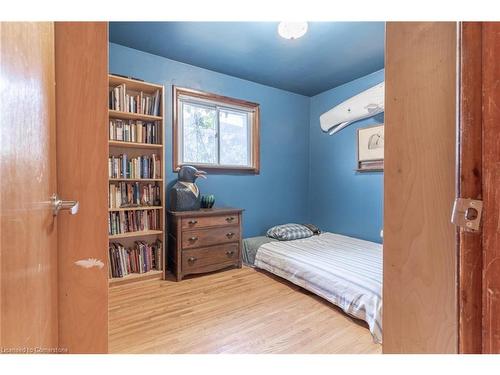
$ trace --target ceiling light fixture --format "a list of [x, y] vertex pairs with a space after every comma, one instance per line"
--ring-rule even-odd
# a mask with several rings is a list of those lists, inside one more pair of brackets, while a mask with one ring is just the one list
[[280, 22], [278, 26], [278, 32], [280, 36], [286, 39], [291, 39], [289, 40], [297, 39], [303, 36], [308, 30], [308, 26], [307, 22]]

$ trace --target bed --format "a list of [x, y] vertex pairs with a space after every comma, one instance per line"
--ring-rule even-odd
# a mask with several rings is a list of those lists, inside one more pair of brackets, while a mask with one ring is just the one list
[[312, 292], [338, 306], [349, 315], [366, 321], [375, 342], [382, 343], [382, 245], [376, 243], [327, 232], [322, 234], [303, 239], [288, 241], [277, 241], [262, 236], [244, 240], [243, 251], [244, 262], [252, 266], [265, 270], [290, 281]]

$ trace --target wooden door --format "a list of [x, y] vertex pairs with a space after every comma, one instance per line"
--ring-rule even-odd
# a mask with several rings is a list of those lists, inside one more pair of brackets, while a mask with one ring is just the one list
[[[1, 180], [0, 285], [0, 348], [4, 351], [82, 353], [107, 353], [107, 325], [107, 162], [107, 23], [40, 23], [0, 23], [1, 51], [1, 108], [0, 135], [1, 149], [0, 176]], [[54, 218], [49, 199], [56, 191], [61, 198], [80, 201], [79, 213], [73, 216], [64, 211]]]
[[456, 231], [450, 220], [455, 194], [456, 106], [456, 66], [457, 44], [456, 23], [410, 22], [389, 22], [386, 26], [386, 80], [384, 200], [384, 270], [383, 353], [457, 353], [456, 254]]
[[59, 252], [59, 335], [60, 345], [67, 347], [71, 353], [106, 353], [108, 340], [108, 280], [107, 253], [108, 246], [107, 217], [107, 201], [108, 109], [108, 47], [107, 22], [55, 22], [57, 102], [57, 170], [59, 194], [80, 201], [80, 213], [72, 220], [61, 218], [58, 232]]
[[52, 215], [49, 199], [52, 193], [56, 192], [56, 177], [54, 57], [54, 23], [0, 23], [1, 53], [0, 135], [1, 223], [0, 242], [0, 348], [5, 352], [52, 351], [58, 349], [57, 228], [57, 221]]

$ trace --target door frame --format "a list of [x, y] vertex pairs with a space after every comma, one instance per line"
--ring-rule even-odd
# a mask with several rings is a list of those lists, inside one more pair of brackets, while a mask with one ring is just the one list
[[[482, 26], [480, 22], [461, 22], [459, 33], [459, 64], [460, 68], [459, 83], [459, 122], [457, 138], [457, 151], [458, 155], [457, 172], [457, 196], [467, 198], [482, 200], [482, 85], [481, 81], [482, 63]], [[457, 227], [458, 261], [458, 311], [459, 339], [458, 345], [460, 353], [481, 353], [482, 349], [481, 331], [482, 323], [482, 231], [465, 231]]]
[[500, 217], [498, 210], [500, 203], [500, 196], [496, 187], [500, 185], [500, 156], [498, 152], [500, 145], [500, 95], [497, 85], [500, 75], [500, 68], [496, 62], [500, 57], [500, 22], [462, 22], [460, 26], [460, 78], [458, 151], [459, 161], [457, 168], [457, 192], [459, 197], [479, 199], [483, 199], [483, 210], [482, 227], [478, 232], [468, 232], [457, 228], [459, 266], [458, 289], [459, 353], [500, 353], [500, 324], [496, 323], [500, 314], [500, 234], [498, 228]]

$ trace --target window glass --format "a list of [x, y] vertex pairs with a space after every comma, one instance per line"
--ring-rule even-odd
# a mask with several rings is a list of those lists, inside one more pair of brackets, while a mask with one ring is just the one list
[[248, 124], [249, 115], [245, 112], [239, 112], [220, 108], [219, 113], [220, 151], [220, 165], [230, 165], [247, 166], [250, 160], [249, 155], [249, 150], [250, 144], [249, 139]]
[[217, 145], [218, 143], [217, 138], [216, 109], [201, 105], [188, 103], [183, 103], [182, 108], [182, 121], [183, 127], [182, 131], [183, 139], [183, 162], [188, 163], [192, 163], [213, 164], [217, 163], [218, 155]]

